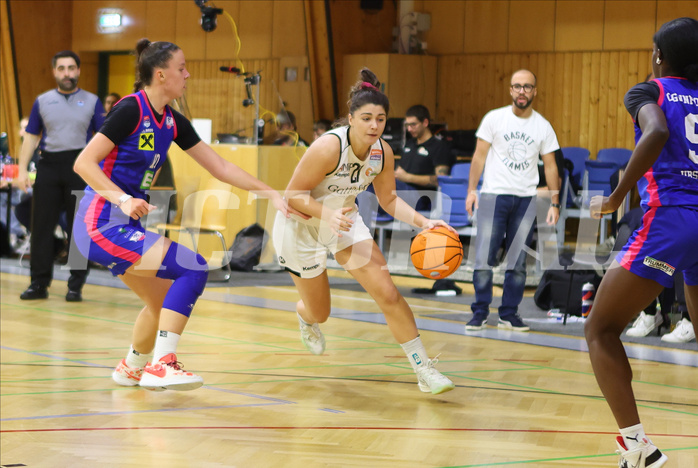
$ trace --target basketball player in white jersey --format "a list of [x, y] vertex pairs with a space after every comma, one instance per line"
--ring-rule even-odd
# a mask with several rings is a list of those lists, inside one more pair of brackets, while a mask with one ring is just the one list
[[438, 360], [429, 358], [422, 344], [412, 311], [393, 283], [384, 258], [359, 214], [355, 201], [357, 195], [373, 183], [381, 207], [395, 218], [421, 229], [447, 226], [442, 220], [428, 220], [395, 195], [394, 157], [391, 148], [380, 139], [385, 127], [389, 106], [388, 98], [379, 89], [380, 84], [371, 70], [363, 69], [359, 80], [350, 91], [348, 125], [326, 132], [311, 145], [297, 166], [286, 191], [289, 206], [308, 215], [310, 219], [276, 217], [273, 240], [280, 264], [290, 272], [301, 298], [296, 307], [303, 342], [311, 353], [318, 355], [325, 351], [325, 339], [318, 325], [329, 318], [331, 308], [330, 289], [326, 268], [327, 251], [331, 252], [335, 258], [368, 292], [384, 313], [389, 329], [402, 347], [417, 376], [420, 391], [437, 394], [453, 390], [454, 384], [433, 367]]

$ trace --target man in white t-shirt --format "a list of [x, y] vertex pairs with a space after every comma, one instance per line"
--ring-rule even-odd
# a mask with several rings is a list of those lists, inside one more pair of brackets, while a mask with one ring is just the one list
[[[498, 327], [516, 331], [528, 331], [529, 327], [518, 316], [518, 307], [523, 297], [526, 275], [524, 247], [531, 236], [536, 213], [536, 188], [539, 178], [537, 164], [540, 154], [551, 195], [551, 204], [545, 221], [553, 226], [559, 218], [559, 184], [554, 152], [560, 147], [551, 124], [531, 107], [537, 92], [535, 75], [527, 70], [519, 70], [512, 75], [510, 89], [513, 104], [487, 112], [476, 133], [478, 139], [471, 166], [466, 209], [470, 215], [477, 209], [477, 233], [475, 243], [475, 269], [473, 277], [476, 301], [471, 305], [474, 316], [466, 326], [467, 331], [481, 330], [486, 324], [492, 297], [492, 268], [496, 265], [498, 252], [504, 241], [506, 268]], [[484, 176], [479, 201], [476, 189], [484, 168]]]

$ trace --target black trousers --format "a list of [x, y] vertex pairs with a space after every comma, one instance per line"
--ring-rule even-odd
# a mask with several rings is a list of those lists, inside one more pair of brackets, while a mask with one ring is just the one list
[[[66, 211], [69, 244], [70, 246], [69, 259], [79, 253], [72, 245], [72, 229], [77, 200], [74, 191], [82, 192], [87, 184], [73, 169], [74, 161], [81, 150], [52, 153], [44, 152], [37, 165], [37, 175], [33, 190], [31, 239], [30, 252], [31, 256], [30, 265], [32, 285], [50, 287], [53, 275], [54, 251], [54, 232], [62, 211]], [[68, 284], [69, 290], [80, 291], [85, 282], [88, 273], [86, 260], [80, 255], [79, 269], [71, 269]]]

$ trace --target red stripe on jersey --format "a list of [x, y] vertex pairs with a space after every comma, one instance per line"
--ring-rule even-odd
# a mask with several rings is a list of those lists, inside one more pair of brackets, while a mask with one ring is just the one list
[[115, 146], [105, 159], [103, 166], [103, 171], [111, 180], [111, 176], [115, 163], [118, 156], [118, 146]]
[[663, 103], [665, 95], [665, 91], [662, 83], [658, 80], [653, 80], [658, 86], [659, 87], [660, 95], [657, 102], [657, 103], [660, 107]]
[[629, 270], [630, 266], [634, 261], [642, 247], [646, 241], [652, 223], [656, 214], [656, 207], [650, 207], [643, 217], [643, 224], [641, 229], [637, 234], [633, 242], [629, 247], [620, 262], [620, 265]]
[[662, 205], [661, 201], [659, 197], [659, 188], [654, 176], [652, 167], [645, 173], [644, 177], [647, 181], [648, 184], [646, 190], [649, 197], [649, 206], [657, 207]]
[[141, 255], [137, 253], [124, 248], [115, 244], [108, 239], [104, 237], [98, 229], [98, 222], [99, 214], [104, 209], [104, 205], [107, 203], [106, 199], [96, 193], [86, 212], [85, 221], [90, 238], [101, 248], [110, 254], [114, 256], [128, 261], [134, 263], [140, 259]]

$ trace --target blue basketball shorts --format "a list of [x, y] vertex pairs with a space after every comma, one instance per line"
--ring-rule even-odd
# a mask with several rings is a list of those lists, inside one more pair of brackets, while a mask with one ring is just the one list
[[616, 257], [616, 261], [627, 270], [641, 277], [653, 280], [666, 287], [672, 287], [674, 283], [673, 275], [677, 272], [684, 272], [684, 280], [687, 285], [698, 285], [698, 207], [649, 207], [644, 215], [641, 226], [633, 233], [626, 244]]

